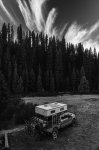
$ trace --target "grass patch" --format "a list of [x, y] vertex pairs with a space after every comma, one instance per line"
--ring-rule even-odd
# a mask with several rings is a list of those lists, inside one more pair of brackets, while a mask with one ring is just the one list
[[[79, 99], [75, 100], [77, 98], [74, 96], [68, 99], [68, 101], [67, 101], [66, 102], [66, 97], [63, 96], [62, 98], [66, 103], [68, 102], [68, 109], [71, 113], [72, 112], [76, 114], [76, 124], [75, 124], [72, 126], [67, 127], [59, 131], [58, 139], [55, 141], [53, 141], [51, 135], [49, 136], [41, 136], [41, 138], [39, 139], [35, 139], [34, 137], [26, 135], [25, 132], [22, 132], [14, 134], [9, 136], [10, 145], [10, 149], [13, 150], [28, 150], [26, 149], [33, 150], [89, 150], [89, 149], [93, 150], [97, 150], [99, 147], [99, 140], [98, 142], [99, 136], [99, 115], [98, 110], [99, 106], [99, 102], [98, 100], [92, 101], [93, 97], [91, 98], [88, 97], [89, 100], [87, 102], [86, 97], [80, 96], [79, 95]], [[53, 101], [53, 97], [50, 98], [49, 101], [47, 101], [48, 99], [46, 96], [46, 101], [44, 98], [40, 99], [41, 102], [51, 102]], [[57, 102], [57, 97], [56, 100]], [[84, 99], [85, 97], [85, 101]]]

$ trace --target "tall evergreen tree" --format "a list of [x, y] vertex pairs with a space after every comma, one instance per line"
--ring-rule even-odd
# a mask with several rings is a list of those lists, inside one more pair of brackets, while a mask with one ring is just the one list
[[2, 113], [7, 107], [9, 100], [9, 90], [8, 90], [5, 78], [2, 72], [0, 70], [0, 116]]
[[73, 93], [75, 91], [76, 87], [76, 75], [75, 68], [73, 68], [72, 77], [72, 87]]
[[[33, 92], [36, 88], [37, 86], [37, 91], [42, 90], [42, 87], [48, 91], [51, 91], [51, 89], [54, 89], [58, 91], [77, 91], [80, 84], [81, 79], [84, 78], [89, 82], [90, 91], [94, 92], [98, 90], [99, 88], [99, 55], [97, 55], [96, 50], [92, 51], [92, 49], [84, 49], [83, 45], [80, 43], [75, 46], [74, 45], [70, 43], [66, 43], [64, 36], [61, 41], [60, 40], [54, 36], [49, 38], [47, 34], [45, 37], [43, 33], [37, 33], [37, 35], [34, 31], [30, 31], [24, 32], [21, 25], [17, 28], [17, 40], [14, 41], [14, 31], [13, 27], [9, 24], [4, 23], [0, 32], [0, 69], [5, 77], [9, 90], [14, 92], [15, 94], [16, 85], [20, 83], [19, 77], [21, 76], [23, 84], [24, 89], [24, 93]], [[18, 65], [15, 65], [15, 61], [16, 63]], [[40, 70], [39, 66], [40, 64]], [[12, 90], [9, 89], [12, 88]]]
[[54, 77], [52, 73], [52, 71], [50, 71], [50, 92], [54, 92], [55, 90], [55, 82]]
[[45, 83], [46, 85], [45, 86], [47, 91], [49, 91], [50, 81], [50, 74], [48, 69], [46, 72]]
[[22, 76], [23, 80], [24, 92], [27, 93], [28, 93], [29, 83], [29, 76], [28, 71], [26, 66], [25, 69], [23, 71]]
[[41, 74], [41, 70], [39, 66], [39, 72], [37, 80], [37, 90], [39, 93], [42, 92], [43, 88], [42, 87], [42, 81]]
[[85, 77], [85, 73], [84, 68], [82, 65], [80, 72], [80, 77], [81, 79], [84, 75]]
[[14, 30], [12, 25], [11, 27], [11, 42], [15, 41], [14, 40]]
[[15, 61], [14, 68], [13, 76], [12, 83], [12, 90], [15, 95], [17, 92], [16, 88], [17, 89], [18, 78], [19, 78], [17, 70], [17, 63]]
[[87, 81], [85, 76], [82, 76], [79, 87], [78, 88], [78, 92], [82, 94], [90, 93], [89, 92], [89, 86], [88, 79]]
[[11, 28], [9, 23], [8, 22], [7, 33], [7, 40], [10, 45], [11, 39]]
[[20, 76], [17, 83], [16, 89], [16, 93], [19, 94], [23, 94], [24, 89], [23, 85], [23, 81], [21, 76]]
[[21, 23], [20, 25], [17, 29], [17, 34], [18, 44], [21, 45], [22, 43], [22, 32], [23, 34], [22, 29]]
[[30, 72], [29, 77], [29, 91], [34, 92], [35, 91], [36, 85], [35, 86], [36, 79], [35, 74], [33, 68]]
[[62, 89], [62, 85], [63, 73], [62, 59], [62, 54], [60, 50], [58, 52], [57, 50], [56, 57], [56, 62], [55, 67], [56, 81], [56, 90], [58, 91]]
[[8, 81], [8, 85], [10, 92], [11, 90], [11, 82], [12, 78], [11, 80], [12, 76], [12, 66], [11, 61], [9, 61], [8, 66], [8, 76], [7, 77]]
[[2, 41], [4, 44], [7, 40], [7, 25], [4, 23], [2, 27]]

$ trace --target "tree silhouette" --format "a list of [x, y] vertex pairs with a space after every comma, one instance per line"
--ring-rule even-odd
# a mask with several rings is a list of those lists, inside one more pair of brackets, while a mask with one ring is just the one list
[[78, 88], [79, 93], [84, 94], [85, 93], [89, 93], [89, 86], [88, 79], [87, 81], [85, 76], [82, 76], [79, 87]]
[[54, 36], [52, 37], [48, 37], [48, 35], [44, 35], [43, 33], [36, 33], [33, 31], [27, 31], [25, 32], [22, 27], [22, 25], [19, 25], [17, 29], [17, 37], [15, 40], [15, 32], [13, 27], [9, 24], [4, 23], [2, 26], [0, 33], [0, 70], [3, 74], [5, 78], [7, 86], [11, 94], [17, 94], [16, 89], [20, 88], [21, 82], [23, 87], [22, 93], [27, 94], [31, 92], [42, 91], [42, 89], [49, 92], [54, 91], [64, 91], [76, 92], [78, 91], [78, 87], [84, 87], [79, 85], [83, 77], [85, 79], [89, 82], [90, 92], [95, 92], [99, 93], [99, 55], [96, 51], [96, 49], [95, 48], [93, 52], [91, 48], [89, 49], [84, 49], [83, 44], [79, 43], [76, 45], [71, 44], [73, 43], [67, 43], [64, 37], [60, 40]]
[[40, 94], [42, 91], [42, 83], [41, 74], [41, 70], [39, 65], [39, 72], [37, 80], [37, 90]]
[[19, 75], [18, 77], [17, 67], [17, 63], [15, 61], [14, 68], [13, 76], [12, 83], [12, 90], [14, 93], [15, 95], [17, 92], [17, 86]]
[[73, 68], [72, 77], [72, 87], [73, 93], [75, 91], [76, 87], [76, 75], [75, 68]]
[[6, 82], [5, 78], [2, 72], [0, 70], [0, 116], [3, 110], [4, 111], [6, 108], [8, 104], [9, 100], [9, 93]]

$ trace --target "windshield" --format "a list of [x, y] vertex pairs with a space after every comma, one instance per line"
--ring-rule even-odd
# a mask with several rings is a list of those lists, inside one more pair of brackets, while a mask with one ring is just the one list
[[42, 120], [47, 121], [47, 117], [39, 114], [36, 114], [36, 117]]

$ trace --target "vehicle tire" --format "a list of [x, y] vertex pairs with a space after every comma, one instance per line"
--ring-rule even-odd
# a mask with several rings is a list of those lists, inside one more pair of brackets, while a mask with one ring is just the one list
[[39, 126], [36, 126], [35, 129], [34, 136], [36, 140], [39, 140], [41, 135], [41, 133], [39, 129]]
[[76, 123], [76, 119], [74, 117], [73, 122], [74, 123]]
[[76, 122], [76, 121], [75, 117], [72, 121], [72, 124], [70, 125], [75, 126]]
[[54, 128], [52, 134], [53, 140], [56, 140], [58, 136], [58, 129], [56, 128]]

